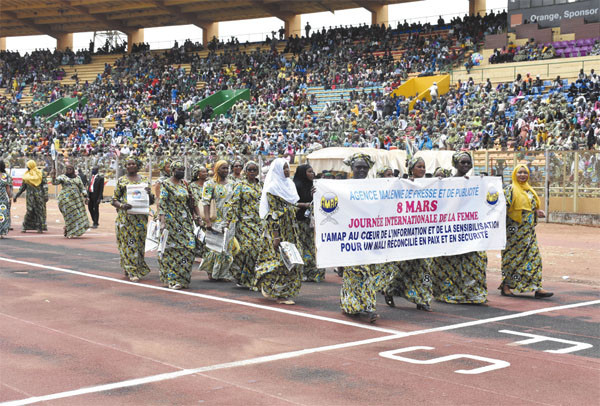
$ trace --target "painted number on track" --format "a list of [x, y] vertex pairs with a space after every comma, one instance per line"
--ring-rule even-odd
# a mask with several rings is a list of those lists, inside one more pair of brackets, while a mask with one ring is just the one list
[[579, 351], [593, 347], [591, 344], [567, 340], [554, 338], [533, 334], [514, 331], [508, 330], [499, 330], [500, 334], [501, 333], [516, 335], [530, 338], [512, 343], [508, 345], [511, 345], [515, 346], [520, 345], [526, 345], [546, 341], [556, 342], [564, 344], [568, 344], [569, 346], [565, 348], [557, 350], [545, 350], [544, 352], [559, 354], [564, 354]]
[[485, 362], [491, 364], [486, 366], [468, 370], [464, 370], [462, 369], [454, 371], [455, 373], [472, 375], [479, 374], [503, 368], [510, 366], [510, 363], [505, 361], [468, 354], [454, 354], [427, 360], [419, 360], [395, 355], [397, 354], [420, 350], [433, 350], [435, 347], [421, 346], [413, 346], [400, 349], [382, 352], [378, 354], [385, 358], [392, 359], [414, 364], [425, 365], [430, 365], [454, 360], [464, 358]]

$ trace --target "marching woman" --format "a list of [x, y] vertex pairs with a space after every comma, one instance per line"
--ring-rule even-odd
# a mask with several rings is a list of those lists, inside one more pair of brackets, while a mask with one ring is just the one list
[[170, 168], [171, 162], [171, 158], [164, 158], [159, 165], [160, 174], [155, 186], [155, 192], [157, 207], [159, 210], [160, 202], [160, 192], [161, 186], [163, 182], [170, 178], [171, 174]]
[[232, 169], [232, 173], [228, 176], [229, 181], [233, 184], [236, 184], [243, 181], [244, 179], [242, 172], [244, 168], [244, 165], [241, 159], [235, 159], [231, 165]]
[[26, 212], [22, 226], [22, 232], [29, 230], [36, 230], [40, 233], [47, 229], [46, 220], [46, 204], [48, 200], [48, 187], [46, 177], [41, 170], [37, 168], [35, 161], [31, 160], [27, 162], [27, 170], [23, 176], [22, 180], [23, 182], [18, 192], [12, 201], [16, 202], [18, 197], [27, 190], [26, 203]]
[[[486, 277], [487, 257], [485, 252], [473, 252], [451, 256], [435, 257], [432, 266], [434, 284], [433, 292], [436, 299], [448, 303], [461, 303], [482, 304], [487, 302], [487, 290]], [[473, 166], [471, 155], [467, 152], [462, 151], [454, 154], [452, 158], [452, 163], [456, 170], [455, 177], [465, 176]]]
[[[231, 198], [232, 188], [232, 183], [228, 181], [229, 167], [228, 161], [220, 160], [214, 165], [214, 176], [205, 183], [203, 188], [202, 199], [204, 214], [204, 219], [207, 230], [214, 230], [222, 233], [227, 226], [227, 220], [226, 216], [228, 208], [225, 203]], [[230, 269], [233, 259], [231, 254], [233, 242], [233, 238], [228, 251], [225, 250], [220, 253], [207, 249], [199, 269], [207, 272], [209, 280], [222, 281], [230, 281], [232, 277]], [[211, 220], [210, 207], [212, 201], [216, 210], [216, 218]]]
[[81, 236], [89, 229], [90, 225], [87, 215], [86, 207], [88, 200], [86, 189], [81, 179], [76, 173], [73, 165], [67, 164], [65, 167], [65, 175], [60, 175], [57, 179], [56, 173], [52, 170], [52, 185], [62, 185], [61, 191], [58, 196], [58, 203], [59, 209], [65, 221], [64, 234], [65, 238], [72, 238]]
[[168, 288], [176, 290], [189, 287], [194, 259], [196, 244], [193, 221], [199, 218], [199, 209], [195, 203], [189, 204], [192, 198], [191, 193], [183, 179], [185, 175], [185, 169], [182, 161], [173, 161], [170, 167], [172, 176], [162, 182], [160, 199], [159, 216], [161, 228], [168, 230], [168, 235], [164, 253], [159, 260], [160, 272], [160, 279]]
[[265, 180], [260, 200], [259, 215], [265, 222], [266, 243], [262, 244], [256, 269], [256, 286], [262, 293], [264, 297], [276, 299], [278, 303], [291, 305], [296, 303], [292, 299], [299, 294], [301, 286], [302, 272], [300, 267], [296, 267], [289, 271], [283, 262], [279, 250], [279, 243], [285, 241], [295, 244], [301, 254], [296, 217], [297, 207], [310, 208], [310, 203], [298, 203], [299, 197], [294, 184], [289, 178], [290, 173], [289, 166], [286, 160], [282, 158], [276, 158], [271, 164]]
[[6, 172], [6, 168], [4, 160], [0, 160], [0, 239], [4, 239], [4, 236], [8, 233], [10, 226], [10, 200], [12, 196], [11, 190], [12, 182], [12, 178]]
[[[416, 304], [417, 309], [427, 311], [431, 311], [430, 303], [433, 297], [432, 290], [432, 281], [429, 266], [430, 260], [424, 258], [397, 262], [393, 263], [395, 266], [388, 284], [383, 291], [386, 303], [391, 307], [395, 306], [393, 297], [398, 296], [402, 297]], [[426, 169], [425, 161], [420, 157], [413, 157], [408, 164], [408, 168], [409, 179], [421, 178], [425, 177]]]
[[[204, 184], [208, 176], [208, 172], [205, 166], [201, 165], [195, 165], [191, 171], [191, 181], [189, 185], [189, 190], [193, 197], [195, 203], [200, 211], [200, 214], [202, 214], [203, 208], [201, 207], [202, 203], [202, 193]], [[196, 241], [195, 258], [202, 258], [205, 252], [204, 243], [197, 240]], [[204, 221], [200, 217], [199, 222], [200, 226], [204, 228], [205, 226]]]
[[127, 185], [147, 185], [146, 191], [149, 193], [150, 204], [154, 204], [154, 197], [151, 193], [147, 178], [137, 175], [142, 163], [133, 156], [129, 156], [126, 161], [126, 175], [120, 177], [117, 182], [111, 203], [118, 211], [115, 224], [116, 230], [117, 243], [120, 255], [120, 264], [125, 276], [133, 282], [139, 282], [139, 280], [151, 271], [144, 260], [145, 244], [147, 230], [148, 214], [129, 214], [127, 211], [131, 209], [132, 205], [127, 202]]
[[319, 269], [316, 267], [315, 254], [315, 231], [311, 224], [311, 217], [310, 208], [312, 204], [314, 188], [313, 181], [315, 177], [315, 173], [310, 165], [305, 164], [297, 167], [293, 180], [299, 196], [299, 202], [309, 204], [308, 208], [300, 208], [296, 214], [296, 218], [299, 230], [299, 234], [303, 256], [304, 263], [302, 281], [319, 282], [325, 279], [325, 269]]
[[[349, 316], [365, 316], [369, 322], [374, 322], [380, 317], [376, 312], [376, 292], [382, 288], [385, 281], [385, 272], [382, 271], [382, 266], [378, 264], [362, 265], [348, 267], [344, 267], [341, 294], [341, 308], [343, 313]], [[351, 167], [354, 179], [362, 179], [366, 178], [370, 169], [374, 163], [372, 159], [369, 155], [362, 153], [355, 153], [344, 161], [345, 164]]]
[[392, 168], [388, 166], [385, 166], [377, 172], [377, 177], [380, 178], [389, 178], [394, 177], [394, 172]]
[[526, 165], [520, 164], [513, 169], [511, 184], [507, 185], [504, 191], [506, 199], [507, 209], [506, 231], [507, 239], [506, 249], [502, 251], [502, 271], [503, 279], [499, 288], [503, 296], [515, 296], [512, 290], [519, 292], [525, 292], [534, 291], [535, 298], [547, 298], [554, 294], [542, 289], [542, 261], [538, 246], [535, 228], [538, 218], [544, 218], [545, 214], [540, 208], [540, 199], [528, 182], [529, 178], [529, 170]]
[[259, 169], [258, 164], [253, 161], [248, 161], [244, 167], [245, 180], [238, 182], [235, 187], [231, 199], [225, 204], [228, 206], [227, 215], [228, 222], [235, 227], [235, 236], [240, 246], [239, 252], [234, 256], [231, 271], [233, 277], [238, 287], [244, 287], [250, 289], [255, 289], [255, 271], [256, 263], [261, 247], [261, 220], [259, 214], [259, 210], [262, 188], [258, 177]]

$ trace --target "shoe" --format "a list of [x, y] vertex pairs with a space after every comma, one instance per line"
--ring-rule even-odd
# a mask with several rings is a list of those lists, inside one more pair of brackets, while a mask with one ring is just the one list
[[281, 298], [277, 300], [277, 303], [280, 304], [290, 305], [294, 305], [296, 303], [293, 300], [284, 298]]
[[98, 228], [98, 226], [99, 225], [95, 224], [94, 225], [93, 224], [91, 228], [95, 228], [94, 229]]
[[426, 311], [428, 312], [432, 312], [431, 306], [428, 304], [417, 304], [417, 309], [420, 310]]
[[547, 291], [541, 292], [538, 290], [536, 291], [535, 292], [534, 297], [537, 299], [543, 298], [547, 298], [553, 296], [553, 292], [549, 292]]
[[169, 285], [169, 289], [178, 290], [182, 289], [183, 288], [181, 284], [177, 283], [173, 284], [171, 284]]
[[508, 292], [507, 292], [503, 289], [505, 288], [501, 289], [501, 296], [516, 297], [512, 291], [508, 290]]
[[374, 312], [367, 312], [367, 318], [368, 322], [373, 323], [378, 319], [380, 318], [379, 314], [378, 314]]
[[383, 295], [384, 295], [385, 302], [388, 306], [393, 307], [395, 307], [394, 299], [393, 296], [389, 295], [388, 295], [384, 293]]
[[133, 276], [129, 278], [131, 282], [132, 282], [136, 283], [140, 281], [140, 278], [136, 276]]

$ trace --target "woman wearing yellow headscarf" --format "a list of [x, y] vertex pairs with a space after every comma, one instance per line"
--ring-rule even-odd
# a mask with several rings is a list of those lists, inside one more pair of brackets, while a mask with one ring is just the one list
[[41, 170], [37, 168], [36, 162], [30, 159], [27, 163], [27, 170], [22, 178], [23, 182], [18, 192], [13, 199], [15, 203], [18, 197], [27, 190], [26, 199], [26, 212], [22, 226], [22, 232], [29, 230], [36, 230], [40, 233], [47, 229], [46, 220], [46, 203], [48, 200], [48, 188], [45, 176]]
[[513, 169], [511, 184], [507, 185], [504, 191], [506, 197], [507, 211], [506, 231], [507, 239], [506, 249], [502, 251], [502, 270], [503, 280], [499, 288], [503, 296], [514, 296], [512, 290], [523, 292], [535, 291], [535, 298], [543, 298], [550, 297], [554, 293], [542, 290], [542, 263], [535, 231], [535, 227], [538, 218], [544, 218], [545, 214], [540, 208], [540, 199], [529, 183], [530, 172], [526, 165], [520, 164]]
[[[231, 197], [233, 189], [233, 184], [227, 180], [229, 172], [229, 163], [224, 160], [220, 160], [213, 166], [214, 176], [205, 182], [203, 188], [202, 195], [203, 215], [206, 227], [208, 231], [222, 232], [227, 226], [227, 211], [229, 207], [226, 204]], [[207, 249], [200, 267], [200, 271], [206, 271], [210, 280], [216, 280], [229, 281], [233, 279], [230, 270], [233, 259], [231, 249], [220, 253]], [[211, 201], [216, 209], [216, 215], [211, 219]]]

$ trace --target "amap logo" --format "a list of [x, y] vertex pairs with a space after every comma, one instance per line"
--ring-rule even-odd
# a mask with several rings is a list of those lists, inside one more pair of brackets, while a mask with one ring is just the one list
[[320, 209], [325, 215], [325, 219], [321, 222], [321, 226], [322, 225], [328, 222], [331, 222], [335, 224], [339, 224], [332, 216], [338, 209], [339, 200], [337, 194], [330, 192], [326, 192], [321, 198], [320, 205]]
[[498, 203], [499, 199], [499, 193], [494, 185], [489, 185], [488, 187], [488, 191], [486, 197], [486, 201], [490, 206], [494, 206]]

